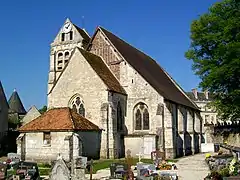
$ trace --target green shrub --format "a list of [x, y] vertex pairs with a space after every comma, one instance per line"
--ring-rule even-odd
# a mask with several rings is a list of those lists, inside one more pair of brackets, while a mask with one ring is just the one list
[[44, 175], [49, 175], [51, 171], [51, 169], [49, 168], [39, 168], [39, 172], [41, 176]]
[[222, 177], [226, 177], [230, 176], [228, 167], [226, 167], [222, 169], [219, 171], [219, 173]]

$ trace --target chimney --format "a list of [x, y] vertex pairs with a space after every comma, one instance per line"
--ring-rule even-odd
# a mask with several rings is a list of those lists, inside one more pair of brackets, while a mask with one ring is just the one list
[[198, 99], [198, 93], [197, 95], [198, 92], [196, 88], [195, 88], [191, 90], [193, 91], [192, 92], [194, 95], [195, 99]]
[[204, 91], [205, 97], [208, 101], [209, 95], [209, 94], [208, 90], [206, 90]]

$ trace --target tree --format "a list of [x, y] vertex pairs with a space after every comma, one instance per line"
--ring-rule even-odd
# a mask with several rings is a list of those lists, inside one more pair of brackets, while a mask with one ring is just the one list
[[44, 106], [40, 109], [39, 110], [40, 113], [42, 114], [47, 111], [47, 106], [46, 105]]
[[192, 67], [196, 75], [200, 76], [201, 82], [199, 85], [203, 90], [207, 90], [215, 95], [215, 100], [213, 103], [221, 118], [235, 120], [240, 118], [240, 0], [224, 0], [213, 5], [206, 14], [204, 14], [198, 19], [193, 21], [191, 25], [191, 44], [189, 49], [185, 54], [186, 58], [193, 61], [193, 65]]

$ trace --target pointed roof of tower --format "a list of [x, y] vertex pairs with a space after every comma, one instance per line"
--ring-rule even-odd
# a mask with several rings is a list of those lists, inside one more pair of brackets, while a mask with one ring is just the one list
[[5, 103], [7, 107], [8, 105], [7, 100], [5, 95], [3, 87], [1, 81], [0, 82], [0, 110], [2, 105], [4, 104], [2, 103]]
[[26, 114], [26, 111], [23, 105], [17, 92], [15, 88], [14, 91], [11, 96], [8, 102], [9, 106], [10, 113], [11, 112], [13, 113]]

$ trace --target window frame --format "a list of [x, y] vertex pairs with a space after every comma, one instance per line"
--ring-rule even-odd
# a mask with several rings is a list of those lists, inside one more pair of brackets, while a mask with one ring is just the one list
[[[150, 116], [149, 109], [146, 103], [142, 102], [140, 102], [136, 104], [133, 109], [133, 130], [136, 132], [146, 132], [151, 131]], [[141, 121], [140, 129], [138, 129], [136, 125], [137, 123], [136, 115], [139, 110], [140, 112], [140, 116], [141, 120], [140, 123]], [[145, 129], [144, 126], [145, 122], [144, 121], [144, 114], [147, 109], [148, 117], [148, 129]], [[143, 106], [142, 111], [140, 107], [140, 106]]]
[[[51, 136], [51, 132], [43, 132], [43, 146], [51, 146], [52, 137]], [[45, 143], [46, 142], [48, 143]]]

